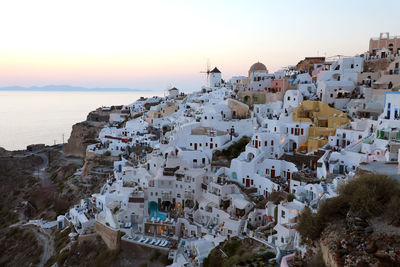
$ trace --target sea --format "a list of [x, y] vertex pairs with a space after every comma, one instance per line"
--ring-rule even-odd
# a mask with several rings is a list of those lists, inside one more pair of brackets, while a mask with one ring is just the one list
[[41, 144], [52, 145], [67, 142], [74, 124], [85, 120], [88, 113], [98, 107], [116, 105], [130, 104], [141, 97], [162, 96], [164, 92], [146, 91], [119, 92], [111, 91], [92, 92], [66, 91], [0, 91], [0, 146], [8, 150], [19, 150], [26, 149], [27, 145], [34, 144]]

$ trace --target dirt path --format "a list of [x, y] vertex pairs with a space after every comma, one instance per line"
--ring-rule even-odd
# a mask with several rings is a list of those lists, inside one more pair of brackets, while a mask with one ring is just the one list
[[41, 158], [43, 161], [43, 163], [37, 167], [37, 170], [35, 171], [35, 175], [40, 179], [42, 188], [43, 187], [47, 187], [51, 185], [52, 183], [50, 179], [50, 175], [46, 170], [47, 166], [48, 168], [49, 161], [47, 156], [46, 153], [32, 153], [35, 155], [41, 157]]
[[45, 230], [40, 228], [34, 227], [29, 227], [30, 230], [34, 233], [39, 244], [42, 246], [43, 250], [38, 266], [42, 267], [54, 253], [54, 241], [51, 235]]

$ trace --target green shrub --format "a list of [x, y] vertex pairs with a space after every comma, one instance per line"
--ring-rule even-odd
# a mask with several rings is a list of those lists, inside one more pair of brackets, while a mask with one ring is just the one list
[[106, 151], [102, 154], [105, 156], [111, 156], [111, 151]]
[[299, 216], [298, 223], [296, 226], [297, 231], [299, 232], [302, 237], [304, 241], [308, 239], [315, 240], [315, 239], [319, 238], [322, 228], [319, 217], [318, 218], [317, 214], [313, 214], [310, 208], [309, 207], [305, 207], [302, 212]]
[[287, 195], [287, 200], [288, 202], [292, 202], [295, 198], [295, 196], [294, 195], [290, 193], [290, 194]]
[[240, 247], [241, 243], [240, 240], [232, 240], [231, 242], [227, 243], [223, 249], [228, 256], [233, 256]]
[[395, 196], [392, 197], [386, 208], [385, 215], [385, 219], [386, 219], [388, 223], [398, 225], [400, 224], [400, 208], [399, 210], [400, 204], [400, 196], [395, 195]]
[[249, 143], [250, 139], [249, 137], [245, 136], [242, 137], [242, 138], [235, 142], [233, 142], [233, 144], [227, 148], [222, 150], [216, 150], [213, 155], [214, 158], [217, 158], [221, 156], [229, 160], [230, 162], [233, 158], [237, 158], [240, 154], [243, 150], [244, 151], [246, 145]]
[[346, 185], [341, 187], [339, 191], [339, 197], [343, 197], [347, 203], [349, 203], [351, 209], [360, 211], [369, 216], [376, 216], [382, 214], [385, 208], [385, 206], [390, 200], [393, 195], [400, 195], [399, 182], [384, 175], [366, 175], [351, 181]]

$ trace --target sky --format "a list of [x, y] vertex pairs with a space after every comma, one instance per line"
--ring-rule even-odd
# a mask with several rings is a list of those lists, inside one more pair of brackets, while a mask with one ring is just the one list
[[198, 90], [206, 81], [205, 75], [199, 72], [206, 69], [207, 61], [221, 70], [224, 80], [236, 75], [246, 75], [251, 64], [258, 61], [264, 63], [271, 72], [288, 65], [294, 65], [306, 56], [327, 56], [342, 55], [351, 56], [367, 51], [370, 37], [378, 37], [380, 32], [389, 32], [393, 35], [400, 35], [400, 24], [398, 18], [400, 1], [396, 0], [336, 0], [332, 1], [318, 0], [212, 0], [158, 0], [106, 0], [1, 0], [0, 6], [0, 86], [40, 86], [52, 84], [91, 87], [127, 87], [137, 89], [164, 90], [173, 85], [185, 91]]

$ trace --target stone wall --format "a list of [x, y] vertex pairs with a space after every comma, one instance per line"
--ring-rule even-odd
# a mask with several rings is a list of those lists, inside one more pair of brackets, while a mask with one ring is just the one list
[[169, 250], [164, 248], [158, 248], [160, 249], [149, 247], [144, 245], [140, 245], [135, 243], [123, 240], [121, 240], [121, 250], [125, 251], [126, 252], [130, 255], [134, 257], [141, 257], [144, 255], [149, 255], [155, 250], [157, 250], [163, 254], [167, 255]]
[[120, 237], [121, 235], [119, 231], [111, 229], [111, 228], [97, 221], [95, 223], [95, 229], [96, 233], [100, 235], [110, 250], [111, 249], [118, 249], [120, 246]]

